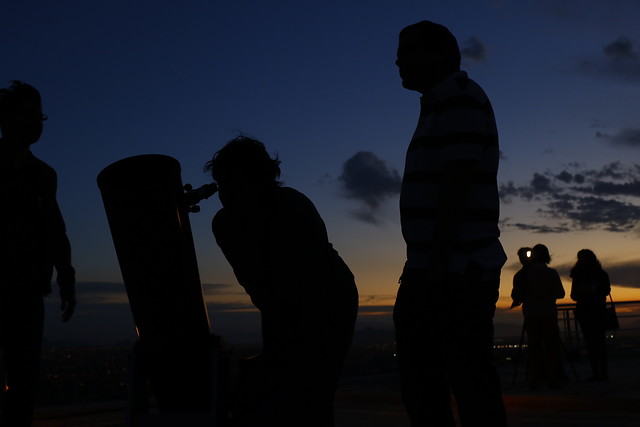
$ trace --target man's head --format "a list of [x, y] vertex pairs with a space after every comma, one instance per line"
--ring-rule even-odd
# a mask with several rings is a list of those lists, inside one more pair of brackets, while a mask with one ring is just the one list
[[3, 144], [11, 144], [15, 146], [27, 147], [32, 144], [38, 141], [41, 135], [43, 127], [42, 122], [47, 119], [42, 113], [40, 93], [32, 86], [19, 81], [12, 81], [11, 85], [7, 88], [0, 89], [0, 130], [2, 133]]
[[245, 207], [259, 200], [266, 190], [282, 185], [279, 180], [280, 174], [280, 162], [277, 157], [273, 158], [269, 155], [263, 143], [254, 139], [243, 136], [239, 136], [227, 143], [222, 149], [215, 153], [212, 159], [205, 166], [205, 170], [210, 171], [213, 178], [218, 184], [218, 196], [225, 207], [230, 206]]
[[399, 68], [403, 86], [408, 89], [424, 93], [453, 73], [460, 70], [460, 64], [461, 58], [457, 40], [445, 26], [428, 21], [422, 21], [406, 27], [400, 33], [396, 64]]
[[549, 264], [551, 260], [550, 254], [548, 249], [545, 245], [541, 244], [537, 244], [532, 248], [531, 257], [531, 263], [538, 263]]
[[529, 247], [523, 247], [519, 249], [517, 253], [520, 261], [523, 266], [529, 263], [531, 259], [532, 249]]

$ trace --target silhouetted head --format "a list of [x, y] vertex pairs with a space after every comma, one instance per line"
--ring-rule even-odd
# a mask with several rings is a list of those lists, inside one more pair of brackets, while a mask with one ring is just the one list
[[42, 114], [40, 93], [32, 86], [19, 81], [12, 81], [10, 87], [6, 88], [0, 89], [0, 129], [2, 133], [2, 144], [9, 144], [13, 148], [28, 148], [28, 146], [38, 141], [41, 135], [43, 128], [42, 122], [48, 118]]
[[523, 266], [529, 263], [531, 260], [532, 249], [528, 247], [523, 247], [518, 250], [517, 254], [521, 263]]
[[453, 35], [445, 26], [429, 21], [422, 21], [406, 27], [400, 32], [396, 64], [398, 66], [403, 86], [408, 89], [424, 93], [453, 73], [460, 70], [461, 57], [457, 41]]
[[548, 248], [542, 244], [537, 244], [532, 248], [531, 255], [531, 263], [537, 263], [550, 264], [551, 259]]
[[205, 170], [210, 171], [214, 180], [218, 185], [218, 193], [223, 206], [242, 207], [248, 207], [260, 201], [268, 190], [281, 185], [279, 180], [280, 174], [280, 162], [277, 157], [273, 158], [270, 156], [261, 142], [244, 136], [239, 136], [227, 143], [222, 149], [215, 153], [212, 159], [206, 163]]
[[582, 268], [587, 268], [602, 269], [601, 265], [594, 252], [588, 249], [581, 249], [577, 254], [577, 261], [575, 267]]

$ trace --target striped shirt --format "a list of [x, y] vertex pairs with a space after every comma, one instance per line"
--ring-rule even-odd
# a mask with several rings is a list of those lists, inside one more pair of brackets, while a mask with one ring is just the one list
[[471, 259], [488, 269], [501, 267], [507, 259], [499, 240], [499, 203], [497, 181], [499, 154], [498, 135], [493, 110], [488, 98], [478, 84], [468, 78], [464, 71], [459, 71], [434, 87], [421, 98], [421, 110], [418, 125], [408, 148], [400, 199], [401, 224], [403, 236], [407, 245], [406, 269], [427, 269], [431, 267], [432, 254], [437, 250], [434, 231], [440, 224], [436, 224], [437, 203], [442, 187], [444, 173], [443, 164], [453, 161], [472, 161], [475, 166], [471, 179], [469, 197], [460, 216], [461, 220], [456, 226], [453, 246], [447, 255], [449, 271], [464, 272]]

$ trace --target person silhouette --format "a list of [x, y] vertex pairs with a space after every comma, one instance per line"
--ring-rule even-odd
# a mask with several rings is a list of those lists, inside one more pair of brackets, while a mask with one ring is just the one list
[[526, 272], [531, 260], [531, 248], [527, 247], [523, 247], [518, 250], [517, 254], [522, 268], [514, 275], [513, 282], [513, 286], [511, 295], [512, 301], [510, 308], [514, 308], [520, 306], [526, 292]]
[[408, 147], [400, 198], [401, 227], [407, 250], [407, 255], [394, 308], [397, 354], [403, 403], [414, 427], [430, 425], [455, 426], [450, 395], [453, 391], [462, 425], [489, 425], [497, 427], [507, 425], [499, 377], [493, 362], [493, 318], [499, 293], [500, 271], [507, 258], [499, 239], [499, 205], [497, 177], [499, 157], [498, 134], [492, 107], [487, 95], [460, 67], [460, 53], [456, 39], [446, 27], [429, 21], [421, 21], [400, 31], [396, 62], [404, 88], [421, 93], [421, 109], [417, 127]]
[[570, 296], [576, 303], [576, 316], [583, 334], [592, 371], [592, 376], [587, 380], [594, 381], [606, 381], [608, 377], [608, 370], [605, 322], [606, 310], [606, 298], [611, 289], [609, 277], [602, 267], [594, 252], [588, 249], [582, 249], [577, 254], [577, 261], [571, 271], [572, 284]]
[[263, 347], [259, 355], [250, 361], [247, 383], [241, 384], [233, 417], [240, 426], [284, 425], [333, 426], [333, 401], [345, 357], [351, 343], [358, 306], [358, 294], [353, 274], [329, 242], [325, 225], [312, 202], [299, 191], [281, 185], [279, 160], [270, 156], [261, 142], [241, 135], [228, 143], [205, 165], [218, 186], [219, 198], [223, 206], [213, 217], [212, 230], [216, 241], [232, 268], [237, 279], [261, 313]]
[[538, 382], [545, 374], [551, 388], [559, 387], [558, 379], [560, 362], [560, 352], [561, 344], [557, 318], [557, 311], [556, 300], [565, 297], [565, 292], [557, 270], [547, 267], [551, 260], [548, 248], [544, 245], [536, 244], [531, 251], [531, 260], [526, 272], [526, 286], [525, 291], [521, 297], [528, 341], [527, 354], [527, 378], [529, 387], [533, 389], [537, 388]]
[[0, 198], [2, 205], [0, 212], [0, 305], [0, 348], [6, 375], [3, 406], [0, 421], [1, 426], [30, 426], [39, 382], [41, 351], [44, 317], [44, 297], [50, 293], [53, 269], [57, 270], [57, 283], [60, 289], [62, 321], [70, 321], [75, 309], [75, 271], [71, 263], [71, 250], [63, 219], [56, 200], [57, 180], [55, 170], [32, 154], [30, 146], [39, 141], [47, 115], [42, 114], [40, 94], [33, 86], [14, 80], [9, 87], [0, 90], [0, 130], [2, 134], [0, 141]]

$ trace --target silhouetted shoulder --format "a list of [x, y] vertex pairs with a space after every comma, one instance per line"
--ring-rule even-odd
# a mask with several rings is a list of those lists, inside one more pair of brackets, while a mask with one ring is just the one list
[[50, 191], [55, 192], [57, 187], [57, 174], [54, 168], [53, 168], [45, 162], [35, 156], [31, 153], [29, 160], [29, 168], [33, 171], [33, 175]]
[[272, 202], [274, 210], [273, 211], [276, 217], [274, 220], [285, 223], [290, 227], [295, 224], [299, 227], [311, 226], [315, 229], [318, 227], [322, 228], [324, 233], [324, 223], [320, 215], [312, 201], [305, 195], [299, 191], [289, 187], [279, 187], [275, 189]]
[[457, 92], [453, 90], [452, 96], [446, 100], [446, 104], [453, 108], [465, 108], [493, 114], [493, 110], [489, 98], [481, 86], [476, 82], [468, 77], [464, 74], [455, 79]]
[[306, 195], [299, 191], [290, 187], [278, 187], [275, 191], [275, 201], [282, 203], [298, 204], [301, 206], [313, 207], [315, 210], [315, 207], [313, 203]]
[[466, 82], [462, 87], [463, 91], [471, 95], [481, 99], [489, 99], [483, 88], [474, 80], [467, 77]]

